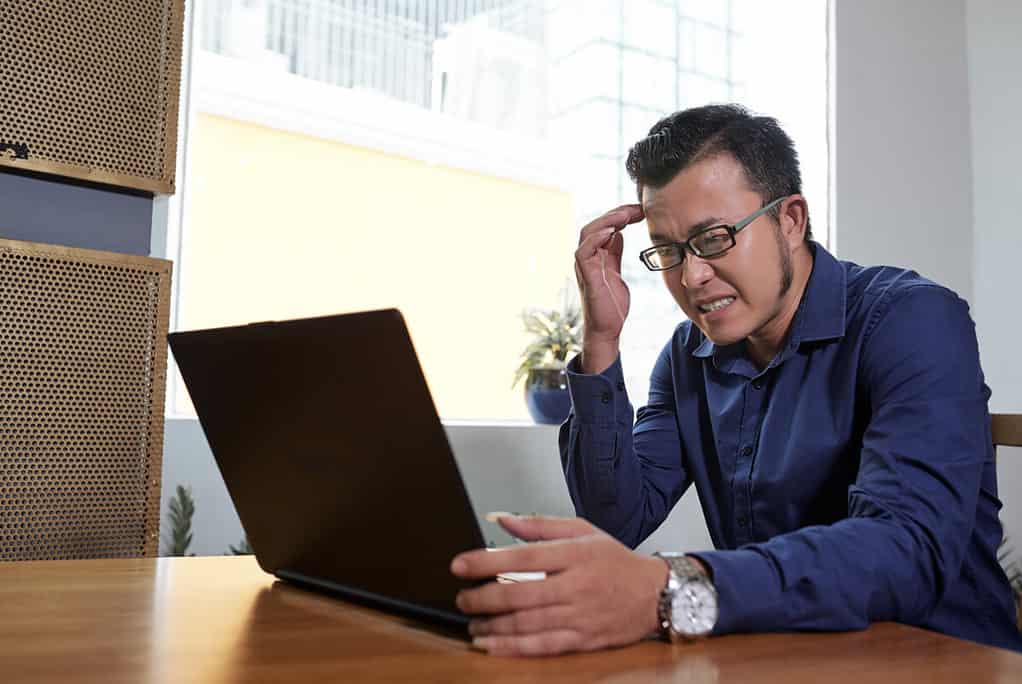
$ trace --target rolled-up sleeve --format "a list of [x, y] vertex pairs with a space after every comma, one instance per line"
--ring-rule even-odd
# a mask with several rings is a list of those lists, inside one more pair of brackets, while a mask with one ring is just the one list
[[649, 401], [635, 416], [626, 391], [620, 358], [600, 375], [581, 374], [578, 356], [568, 366], [568, 383], [572, 401], [572, 410], [559, 435], [560, 454], [568, 488], [577, 513], [633, 548], [639, 544], [660, 525], [690, 483], [683, 466], [682, 448], [676, 416], [671, 365], [671, 344], [660, 355], [651, 377]]
[[694, 553], [711, 568], [721, 604], [717, 633], [797, 629], [840, 630], [865, 628], [872, 621], [893, 620], [911, 624], [923, 623], [959, 574], [974, 522], [984, 463], [991, 455], [987, 398], [980, 367], [975, 331], [965, 303], [949, 291], [935, 286], [917, 286], [879, 302], [863, 343], [859, 376], [871, 407], [871, 416], [864, 435], [856, 481], [848, 490], [848, 517], [832, 525], [809, 527], [735, 550]]

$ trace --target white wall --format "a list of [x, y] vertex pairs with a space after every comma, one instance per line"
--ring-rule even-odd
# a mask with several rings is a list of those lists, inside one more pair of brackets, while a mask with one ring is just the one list
[[[1022, 358], [1017, 351], [1022, 340], [1022, 317], [1018, 300], [1022, 285], [1019, 265], [1022, 258], [1022, 170], [1022, 138], [1019, 133], [1022, 107], [1022, 3], [999, 0], [968, 0], [966, 7], [967, 56], [970, 90], [972, 142], [974, 242], [973, 279], [974, 302], [973, 311], [977, 324], [983, 365], [993, 392], [990, 405], [994, 412], [1022, 413]], [[1022, 550], [1022, 449], [1002, 449], [998, 463], [1000, 494], [1005, 503], [1002, 519], [1016, 549]]]
[[841, 258], [865, 264], [886, 264], [909, 267], [954, 289], [967, 300], [972, 296], [971, 192], [968, 85], [965, 53], [964, 8], [963, 0], [833, 0], [834, 42], [831, 53], [833, 60], [834, 179], [836, 247]]

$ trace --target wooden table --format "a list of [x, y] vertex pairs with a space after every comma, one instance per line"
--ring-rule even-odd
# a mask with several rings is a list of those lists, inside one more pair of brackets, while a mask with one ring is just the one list
[[497, 682], [558, 681], [609, 683], [655, 681], [695, 683], [710, 682], [900, 682], [1022, 682], [1022, 656], [900, 625], [879, 624], [864, 632], [837, 634], [744, 635], [714, 638], [695, 645], [670, 645], [652, 641], [613, 651], [538, 659], [500, 659], [470, 650], [468, 644], [408, 621], [280, 584], [260, 571], [251, 557], [225, 557], [0, 563], [0, 682], [253, 682], [474, 681]]

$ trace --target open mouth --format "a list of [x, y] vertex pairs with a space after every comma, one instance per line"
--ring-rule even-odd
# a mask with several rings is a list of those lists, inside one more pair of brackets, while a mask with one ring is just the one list
[[699, 306], [700, 310], [705, 313], [711, 313], [722, 310], [735, 301], [735, 297], [725, 297]]

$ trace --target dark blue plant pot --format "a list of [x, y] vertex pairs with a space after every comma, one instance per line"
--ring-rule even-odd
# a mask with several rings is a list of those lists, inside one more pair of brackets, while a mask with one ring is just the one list
[[567, 418], [571, 405], [565, 370], [555, 368], [531, 369], [526, 380], [525, 391], [526, 403], [530, 414], [535, 422], [541, 424], [561, 424]]

